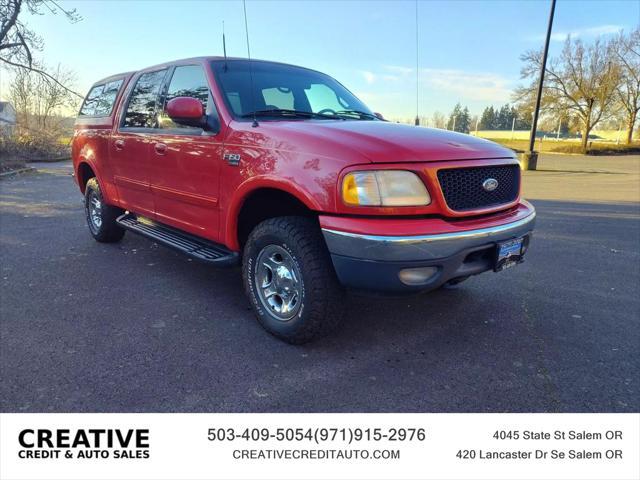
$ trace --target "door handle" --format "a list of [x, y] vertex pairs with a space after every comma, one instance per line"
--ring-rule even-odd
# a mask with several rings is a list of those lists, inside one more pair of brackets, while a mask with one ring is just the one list
[[117, 150], [121, 150], [123, 149], [125, 144], [124, 140], [119, 139], [114, 141], [114, 145], [116, 149]]
[[157, 154], [163, 155], [166, 153], [167, 149], [167, 145], [163, 143], [157, 143], [153, 146]]

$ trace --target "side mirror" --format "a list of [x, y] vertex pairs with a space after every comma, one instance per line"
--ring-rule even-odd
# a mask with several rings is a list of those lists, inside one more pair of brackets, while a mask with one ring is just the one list
[[374, 115], [379, 119], [384, 121], [385, 120], [382, 114], [377, 112], [374, 112]]
[[206, 126], [206, 121], [205, 112], [202, 103], [198, 99], [191, 97], [176, 97], [169, 101], [167, 104], [166, 110], [169, 117], [176, 123], [189, 126], [205, 128]]

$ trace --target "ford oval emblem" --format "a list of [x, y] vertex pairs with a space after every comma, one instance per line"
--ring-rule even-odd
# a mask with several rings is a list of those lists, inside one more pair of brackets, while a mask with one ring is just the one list
[[487, 178], [482, 184], [483, 189], [488, 192], [494, 191], [497, 188], [499, 183], [496, 179], [492, 178]]

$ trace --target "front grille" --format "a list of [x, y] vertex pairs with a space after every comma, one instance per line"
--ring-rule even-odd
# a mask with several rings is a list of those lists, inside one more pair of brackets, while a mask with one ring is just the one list
[[[518, 165], [495, 166], [443, 169], [438, 171], [437, 175], [446, 202], [451, 210], [459, 211], [489, 208], [514, 201], [518, 196], [520, 181], [520, 170]], [[497, 180], [498, 185], [494, 191], [486, 191], [482, 183], [491, 178]]]

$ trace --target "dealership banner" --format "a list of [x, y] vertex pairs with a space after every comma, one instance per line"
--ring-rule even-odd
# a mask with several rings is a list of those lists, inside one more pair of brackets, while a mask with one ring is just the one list
[[0, 476], [3, 480], [34, 479], [330, 479], [635, 479], [640, 477], [640, 414], [389, 414], [0, 414]]

